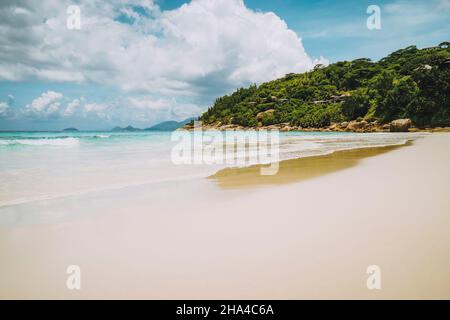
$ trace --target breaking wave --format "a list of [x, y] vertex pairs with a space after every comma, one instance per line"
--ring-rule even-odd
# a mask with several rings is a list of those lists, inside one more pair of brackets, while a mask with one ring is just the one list
[[69, 138], [58, 138], [50, 139], [46, 138], [42, 139], [16, 139], [4, 140], [0, 140], [0, 145], [16, 145], [39, 146], [51, 146], [68, 147], [79, 146], [79, 138], [67, 137]]

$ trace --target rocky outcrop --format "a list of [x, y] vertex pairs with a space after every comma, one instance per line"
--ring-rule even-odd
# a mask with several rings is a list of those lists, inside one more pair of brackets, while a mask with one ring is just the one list
[[258, 121], [262, 121], [264, 118], [272, 116], [275, 110], [274, 109], [270, 109], [268, 110], [263, 112], [259, 112], [256, 117], [256, 118]]
[[242, 126], [230, 124], [228, 125], [223, 125], [217, 128], [217, 129], [222, 130], [232, 130], [230, 131], [236, 130], [240, 130], [245, 129]]
[[369, 122], [365, 120], [356, 120], [348, 122], [336, 123], [330, 125], [327, 129], [330, 131], [358, 132], [407, 132], [412, 126], [412, 121], [409, 119], [399, 119], [387, 124], [382, 124], [378, 121]]
[[[219, 122], [215, 122], [217, 123], [207, 124], [202, 124], [201, 128], [198, 129], [207, 130], [212, 130], [229, 131], [233, 131], [244, 130], [249, 129], [238, 125], [230, 124], [225, 125]], [[193, 124], [187, 124], [181, 128], [177, 129], [178, 130], [190, 130], [188, 131], [194, 130], [194, 128]]]
[[384, 128], [380, 125], [378, 121], [369, 122], [365, 120], [355, 120], [348, 122], [337, 123], [333, 123], [327, 128], [327, 131], [348, 132], [377, 132], [388, 131], [388, 128]]
[[392, 132], [408, 132], [412, 125], [412, 121], [409, 119], [399, 119], [392, 121], [389, 125], [389, 131]]
[[[229, 124], [225, 125], [219, 122], [206, 125], [202, 125], [204, 130], [210, 130], [212, 129], [224, 131], [229, 130], [247, 130], [251, 129], [256, 130], [278, 130], [282, 132], [298, 131], [317, 132], [362, 132], [360, 133], [369, 132], [406, 132], [411, 131], [415, 132], [420, 131], [427, 131], [431, 132], [438, 131], [450, 131], [450, 128], [418, 128], [412, 127], [412, 123], [410, 119], [399, 119], [386, 124], [382, 124], [378, 121], [355, 120], [350, 122], [332, 123], [330, 126], [321, 128], [304, 128], [286, 123], [276, 124], [268, 126], [262, 126], [261, 124], [257, 127], [241, 127], [243, 126]], [[194, 126], [190, 125], [186, 125], [182, 129], [192, 130]], [[266, 113], [270, 114], [271, 110], [267, 110]]]
[[294, 126], [293, 126], [289, 123], [283, 123], [279, 124], [277, 129], [281, 131], [281, 132], [298, 131], [298, 127]]
[[368, 122], [364, 120], [360, 121], [350, 121], [346, 127], [346, 131], [359, 132], [367, 130]]

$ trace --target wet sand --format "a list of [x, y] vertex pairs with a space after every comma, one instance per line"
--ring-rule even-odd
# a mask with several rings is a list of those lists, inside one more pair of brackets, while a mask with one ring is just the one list
[[286, 160], [279, 163], [279, 167], [277, 173], [273, 175], [261, 175], [261, 168], [268, 166], [266, 165], [255, 165], [247, 167], [235, 168], [226, 168], [209, 177], [211, 179], [216, 181], [220, 187], [233, 189], [244, 188], [251, 188], [257, 186], [262, 186], [276, 184], [284, 184], [298, 182], [346, 169], [350, 168], [358, 164], [359, 160], [383, 154], [401, 147], [409, 146], [413, 143], [410, 141], [402, 145], [364, 148], [337, 151], [327, 155], [323, 155]]
[[[220, 185], [215, 178], [161, 185], [156, 193], [142, 186], [65, 199], [41, 202], [6, 213], [12, 216], [11, 225], [0, 227], [0, 298], [56, 298], [221, 299], [348, 299], [450, 298], [450, 203], [448, 195], [450, 188], [450, 134], [441, 133], [415, 141], [412, 145], [398, 148], [367, 157], [352, 157], [338, 168], [324, 159], [324, 170], [315, 167], [313, 176], [293, 172], [291, 179], [283, 167], [281, 180], [256, 189], [243, 182], [244, 188], [235, 188], [235, 183]], [[73, 264], [80, 265], [82, 273], [82, 290], [72, 292], [66, 288], [66, 267]], [[368, 290], [366, 269], [370, 264], [381, 267], [381, 290]]]

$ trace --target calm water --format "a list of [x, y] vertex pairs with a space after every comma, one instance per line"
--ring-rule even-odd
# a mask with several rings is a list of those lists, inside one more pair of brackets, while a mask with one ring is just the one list
[[[144, 132], [128, 133], [92, 132], [0, 132], [0, 214], [2, 209], [50, 199], [61, 198], [94, 192], [153, 184], [169, 182], [177, 182], [192, 179], [201, 179], [224, 167], [224, 165], [175, 165], [171, 159], [171, 152], [177, 142], [171, 140], [171, 132]], [[408, 139], [416, 139], [424, 134], [399, 134], [387, 133], [365, 134], [343, 133], [307, 133], [281, 133], [280, 142], [280, 159], [326, 154], [336, 150], [385, 145], [402, 144]]]

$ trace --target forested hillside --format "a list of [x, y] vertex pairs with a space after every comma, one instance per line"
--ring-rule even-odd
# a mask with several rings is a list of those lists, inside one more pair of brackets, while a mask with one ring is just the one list
[[410, 118], [416, 126], [450, 126], [450, 42], [445, 42], [435, 47], [421, 49], [411, 46], [397, 51], [377, 62], [365, 59], [333, 63], [328, 66], [317, 65], [312, 71], [300, 74], [289, 74], [282, 78], [262, 84], [239, 89], [232, 94], [218, 98], [212, 107], [199, 118], [203, 123], [224, 125], [231, 124], [247, 127], [265, 126], [275, 124], [286, 123], [305, 128], [320, 128], [335, 123], [357, 119], [385, 123], [398, 118]]

